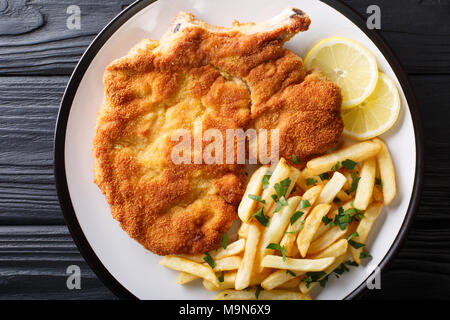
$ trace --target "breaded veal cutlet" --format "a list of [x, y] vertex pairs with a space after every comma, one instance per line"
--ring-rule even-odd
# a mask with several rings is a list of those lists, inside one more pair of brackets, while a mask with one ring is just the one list
[[290, 159], [294, 153], [299, 160], [306, 160], [335, 146], [342, 134], [343, 124], [340, 116], [341, 96], [339, 88], [316, 72], [307, 75], [301, 59], [282, 45], [297, 33], [308, 29], [311, 20], [300, 10], [290, 7], [276, 17], [259, 24], [234, 22], [231, 28], [216, 27], [194, 19], [193, 14], [181, 12], [177, 15], [169, 30], [160, 41], [144, 40], [131, 50], [128, 55], [111, 63], [104, 74], [104, 102], [98, 114], [96, 132], [93, 145], [95, 182], [105, 195], [113, 216], [127, 233], [146, 248], [159, 255], [202, 253], [217, 248], [222, 235], [228, 230], [237, 217], [237, 208], [246, 187], [246, 179], [243, 165], [174, 164], [171, 159], [171, 152], [176, 143], [170, 138], [177, 129], [193, 131], [195, 123], [201, 124], [204, 131], [213, 128], [225, 133], [225, 129], [279, 129], [280, 156]]

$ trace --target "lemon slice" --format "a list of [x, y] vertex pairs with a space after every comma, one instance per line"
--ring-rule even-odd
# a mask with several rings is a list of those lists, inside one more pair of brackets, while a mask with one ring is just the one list
[[373, 93], [362, 103], [354, 108], [342, 111], [342, 116], [344, 123], [344, 135], [360, 140], [366, 140], [380, 135], [390, 129], [395, 123], [398, 118], [401, 104], [399, 94], [395, 83], [385, 74], [379, 72], [379, 79], [376, 87]]
[[316, 67], [320, 70], [325, 73], [328, 78], [340, 87], [343, 97], [343, 103], [342, 108], [346, 109], [354, 107], [363, 102], [375, 89], [378, 79], [378, 69], [376, 60], [372, 53], [358, 43], [350, 39], [338, 37], [324, 39], [311, 49], [305, 59], [305, 67], [310, 70]]

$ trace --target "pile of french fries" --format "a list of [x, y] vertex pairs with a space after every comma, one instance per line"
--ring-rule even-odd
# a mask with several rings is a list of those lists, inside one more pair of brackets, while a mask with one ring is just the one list
[[200, 277], [206, 290], [220, 291], [214, 298], [221, 300], [277, 300], [309, 300], [308, 292], [319, 284], [323, 286], [333, 273], [340, 275], [349, 265], [358, 266], [362, 260], [371, 256], [364, 244], [382, 208], [383, 202], [390, 205], [396, 194], [395, 171], [389, 151], [385, 143], [378, 138], [348, 146], [329, 154], [313, 159], [301, 170], [289, 165], [285, 159], [281, 159], [272, 173], [266, 165], [255, 171], [250, 179], [244, 196], [238, 209], [238, 215], [242, 222], [238, 232], [239, 239], [229, 244], [223, 237], [222, 248], [206, 254], [175, 256], [167, 256], [160, 262], [163, 266], [179, 271], [178, 283], [185, 285]]

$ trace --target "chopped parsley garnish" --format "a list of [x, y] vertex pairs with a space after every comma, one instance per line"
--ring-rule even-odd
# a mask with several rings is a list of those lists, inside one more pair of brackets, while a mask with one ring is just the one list
[[338, 266], [334, 271], [333, 269], [333, 272], [339, 275], [341, 275], [346, 272], [350, 271], [348, 267], [344, 264], [346, 263], [342, 263], [342, 264]]
[[330, 179], [330, 176], [328, 172], [326, 172], [319, 175], [319, 176], [322, 181], [324, 181]]
[[350, 176], [352, 176], [352, 183], [351, 188], [347, 190], [347, 192], [348, 194], [353, 192], [356, 191], [357, 187], [358, 187], [359, 181], [361, 178], [356, 175], [358, 174], [354, 173]]
[[296, 277], [296, 274], [290, 270], [286, 270], [286, 273], [292, 275], [290, 276]]
[[335, 171], [339, 170], [339, 169], [341, 165], [339, 161], [331, 168], [331, 171]]
[[214, 269], [216, 265], [215, 261], [213, 259], [209, 253], [207, 251], [205, 254], [205, 258], [204, 256], [203, 259], [210, 267]]
[[371, 254], [365, 251], [362, 251], [360, 254], [360, 259], [370, 259], [372, 258]]
[[269, 180], [271, 177], [272, 173], [269, 171], [267, 171], [263, 178], [262, 183], [263, 185], [262, 186], [263, 190], [267, 189], [269, 185]]
[[270, 249], [280, 251], [282, 255], [283, 261], [286, 261], [286, 257], [285, 246], [280, 246], [280, 245], [275, 243], [271, 243], [265, 248]]
[[269, 217], [265, 216], [263, 212], [263, 208], [261, 208], [254, 214], [253, 218], [254, 216], [258, 222], [262, 225], [266, 227], [268, 225], [269, 221]]
[[326, 225], [327, 225], [333, 221], [333, 220], [329, 218], [329, 217], [325, 215], [322, 219], [322, 222]]
[[325, 287], [325, 286], [328, 281], [330, 276], [334, 273], [337, 278], [344, 273], [350, 271], [348, 267], [346, 266], [358, 266], [358, 264], [353, 261], [345, 261], [345, 262], [341, 264], [329, 274], [328, 275], [324, 272], [323, 271], [319, 272], [308, 272], [306, 273], [306, 277], [301, 281], [306, 283], [307, 288], [309, 288], [311, 283], [315, 282], [319, 283], [321, 287]]
[[290, 178], [287, 178], [275, 184], [274, 187], [274, 188], [276, 192], [279, 197], [285, 196], [289, 187], [291, 183], [291, 182]]
[[276, 194], [272, 194], [271, 197], [274, 201], [277, 201], [278, 200], [278, 196]]
[[316, 180], [312, 178], [307, 178], [306, 181], [306, 185], [309, 186], [313, 185], [318, 182], [316, 181], [318, 180]]
[[326, 273], [322, 271], [318, 272], [308, 272], [306, 273], [306, 277], [301, 281], [304, 282], [305, 282], [307, 288], [309, 288], [311, 283], [316, 282], [317, 282], [327, 275], [326, 274]]
[[263, 290], [263, 289], [259, 284], [256, 289], [255, 294], [256, 299], [258, 299], [260, 294], [261, 290]]
[[286, 200], [284, 196], [282, 196], [277, 203], [276, 207], [274, 211], [274, 213], [276, 213], [280, 211], [282, 206], [288, 206], [288, 202]]
[[278, 213], [281, 209], [282, 205], [281, 202], [278, 202], [274, 211], [274, 213]]
[[339, 278], [339, 276], [346, 272], [350, 271], [348, 267], [346, 266], [352, 266], [357, 267], [359, 266], [356, 262], [348, 260], [344, 262], [332, 272], [336, 273], [336, 277]]
[[354, 262], [356, 261], [351, 261], [349, 260], [344, 263], [350, 266], [358, 267], [359, 266], [358, 263]]
[[357, 232], [353, 232], [347, 239], [349, 244], [356, 249], [357, 249], [361, 248], [365, 246], [365, 244], [359, 243], [353, 240], [352, 239], [356, 237], [359, 237], [359, 234]]
[[334, 221], [330, 223], [329, 222], [330, 227], [338, 226], [342, 229], [340, 230], [344, 230], [347, 228], [348, 224], [352, 222], [354, 220], [361, 217], [362, 215], [362, 211], [358, 210], [355, 208], [350, 208], [344, 211], [343, 207], [339, 207], [338, 209], [338, 213], [335, 217]]
[[349, 159], [346, 160], [342, 162], [342, 167], [349, 170], [353, 170], [355, 167], [357, 163]]
[[356, 242], [353, 240], [352, 239], [356, 237], [359, 237], [359, 234], [357, 232], [353, 232], [347, 239], [349, 244], [356, 249], [362, 248], [366, 245], [361, 243]]
[[222, 245], [222, 246], [225, 250], [227, 246], [229, 240], [227, 234], [223, 234], [222, 237], [221, 241]]
[[292, 163], [295, 164], [299, 164], [300, 163], [296, 155], [292, 155]]
[[352, 240], [349, 240], [348, 242], [353, 248], [358, 249], [359, 249], [365, 246], [365, 244], [359, 243]]
[[222, 283], [224, 282], [224, 271], [222, 271], [219, 276], [218, 279], [219, 282]]
[[295, 234], [301, 231], [304, 225], [305, 221], [301, 221], [301, 222], [298, 229], [294, 231], [288, 232], [284, 232], [284, 234]]
[[250, 194], [249, 193], [248, 197], [253, 200], [259, 202], [263, 204], [267, 203], [266, 202], [265, 200], [262, 200], [261, 196]]
[[349, 241], [353, 239], [354, 238], [359, 236], [358, 232], [355, 232], [351, 234], [347, 239]]
[[307, 200], [301, 200], [299, 205], [300, 209], [304, 209], [310, 207], [311, 207], [311, 205], [309, 201]]
[[379, 187], [380, 188], [384, 187], [383, 186], [382, 180], [379, 178], [375, 178], [375, 185]]
[[290, 220], [290, 224], [292, 225], [305, 213], [301, 211], [298, 211], [296, 212], [291, 216]]
[[279, 201], [282, 205], [283, 206], [288, 206], [288, 202], [286, 200], [284, 196], [282, 196], [279, 200]]
[[322, 288], [324, 288], [326, 285], [329, 279], [329, 275], [327, 275], [327, 276], [320, 280], [319, 283]]

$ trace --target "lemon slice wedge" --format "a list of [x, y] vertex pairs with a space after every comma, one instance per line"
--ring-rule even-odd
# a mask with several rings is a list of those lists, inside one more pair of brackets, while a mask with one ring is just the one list
[[342, 116], [344, 123], [344, 133], [346, 136], [360, 140], [370, 139], [380, 135], [388, 130], [394, 125], [398, 118], [401, 104], [399, 94], [396, 85], [388, 76], [383, 73], [379, 73], [379, 80], [373, 93], [361, 104], [351, 109], [346, 110], [342, 110]]
[[371, 52], [358, 43], [350, 39], [339, 37], [335, 37], [322, 40], [312, 48], [305, 58], [305, 65], [307, 70], [317, 68], [326, 74], [327, 77], [341, 88], [343, 99], [342, 109], [348, 109], [356, 106], [363, 102], [375, 89], [378, 79], [378, 68], [376, 60]]

